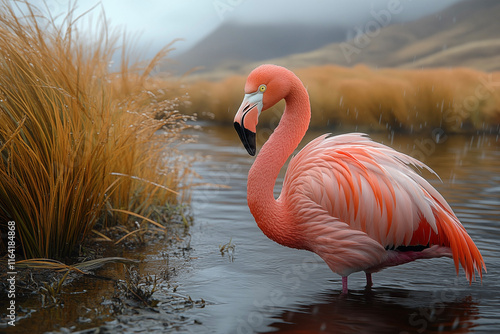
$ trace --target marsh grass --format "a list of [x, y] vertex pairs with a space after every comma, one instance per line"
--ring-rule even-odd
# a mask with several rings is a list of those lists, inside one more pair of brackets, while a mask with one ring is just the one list
[[222, 257], [224, 257], [227, 253], [229, 261], [232, 262], [234, 261], [234, 254], [236, 245], [233, 243], [231, 238], [228, 243], [219, 245], [219, 249]]
[[178, 186], [188, 175], [185, 158], [179, 157], [176, 147], [188, 119], [172, 109], [172, 101], [163, 100], [164, 91], [169, 89], [149, 77], [156, 64], [168, 54], [170, 46], [165, 47], [150, 63], [129, 64], [127, 48], [123, 47], [123, 61], [117, 73], [110, 70], [111, 57], [117, 49], [118, 36], [109, 31], [104, 16], [100, 19], [94, 36], [82, 36], [76, 25], [82, 17], [74, 18], [72, 8], [59, 24], [28, 3], [3, 0], [0, 4], [0, 228], [4, 232], [8, 221], [16, 221], [16, 243], [21, 245], [25, 257], [63, 258], [71, 255], [77, 245], [81, 243], [97, 224], [125, 224], [130, 216], [141, 221], [159, 218], [166, 205], [173, 206], [182, 197]]
[[156, 275], [140, 275], [134, 267], [126, 267], [126, 276], [124, 281], [117, 281], [116, 284], [119, 291], [123, 291], [125, 297], [135, 300], [141, 303], [147, 307], [155, 307], [160, 302], [152, 296], [157, 290], [158, 279]]
[[72, 265], [67, 265], [59, 261], [50, 259], [31, 259], [18, 261], [16, 264], [16, 268], [21, 269], [25, 268], [34, 269], [48, 269], [59, 272], [64, 271], [74, 271], [84, 275], [87, 271], [94, 270], [111, 263], [119, 263], [128, 264], [140, 262], [136, 260], [119, 257], [106, 257], [82, 262]]
[[[324, 66], [298, 69], [294, 71], [309, 91], [312, 111], [311, 126], [319, 128], [328, 127], [346, 127], [350, 129], [358, 128], [363, 130], [412, 132], [427, 131], [439, 127], [448, 133], [487, 130], [488, 126], [495, 128], [500, 122], [500, 73], [487, 73], [465, 68], [412, 70], [396, 69], [373, 69], [361, 65], [351, 68], [335, 66]], [[191, 104], [186, 106], [182, 111], [190, 113], [196, 112], [199, 117], [226, 123], [232, 123], [234, 115], [242, 100], [246, 76], [232, 76], [219, 81], [200, 80], [191, 83], [189, 90]], [[259, 126], [272, 127], [277, 125], [283, 105], [282, 104], [269, 112], [264, 112], [259, 118]]]

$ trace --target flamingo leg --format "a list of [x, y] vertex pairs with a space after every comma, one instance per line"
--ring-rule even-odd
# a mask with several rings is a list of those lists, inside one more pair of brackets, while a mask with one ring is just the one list
[[366, 277], [367, 285], [365, 286], [370, 287], [373, 285], [371, 273], [366, 273]]
[[347, 278], [349, 277], [345, 276], [342, 276], [342, 294], [347, 294], [348, 292], [348, 285], [347, 281], [348, 282]]

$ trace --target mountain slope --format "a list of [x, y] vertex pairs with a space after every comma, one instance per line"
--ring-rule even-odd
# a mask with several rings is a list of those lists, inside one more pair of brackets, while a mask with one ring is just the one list
[[[259, 64], [267, 62], [294, 68], [332, 64], [344, 66], [352, 66], [363, 63], [371, 67], [399, 67], [403, 68], [456, 67], [464, 66], [486, 71], [500, 70], [500, 1], [492, 0], [465, 0], [437, 13], [412, 22], [391, 24], [363, 37], [358, 36], [349, 41], [343, 41], [348, 34], [347, 28], [295, 27], [258, 27], [231, 25], [222, 27], [186, 54], [181, 57], [181, 61], [185, 66], [180, 68], [184, 71], [200, 65], [205, 67], [205, 72], [201, 76], [219, 78], [235, 73], [242, 74], [246, 73]], [[375, 21], [373, 17], [365, 22]]]
[[320, 26], [290, 25], [242, 25], [231, 23], [227, 23], [222, 25], [199, 43], [176, 59], [178, 66], [177, 70], [181, 73], [200, 66], [202, 71], [222, 66], [232, 68], [237, 67], [246, 62], [259, 61], [272, 58], [287, 56], [291, 54], [310, 51], [331, 43], [343, 41], [347, 33], [347, 29], [333, 26], [328, 27]]
[[[467, 66], [482, 70], [491, 71], [500, 69], [499, 57], [500, 53], [500, 2], [493, 0], [468, 0], [450, 7], [441, 12], [410, 23], [399, 23], [380, 29], [379, 34], [370, 39], [365, 47], [357, 47], [356, 40], [340, 43], [333, 43], [322, 48], [310, 52], [292, 55], [286, 58], [269, 60], [269, 61], [293, 67], [299, 67], [325, 64], [330, 63], [347, 66], [363, 63], [373, 67], [402, 67], [406, 68]], [[359, 53], [345, 52], [350, 48], [356, 48]]]

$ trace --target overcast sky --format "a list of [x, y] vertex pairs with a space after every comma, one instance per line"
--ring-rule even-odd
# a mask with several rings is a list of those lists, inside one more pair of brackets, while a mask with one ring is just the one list
[[[440, 10], [459, 0], [338, 0], [287, 0], [151, 0], [81, 0], [77, 2], [79, 13], [87, 10], [98, 4], [102, 4], [110, 26], [116, 28], [124, 29], [132, 35], [140, 36], [141, 42], [154, 52], [176, 38], [181, 38], [185, 40], [176, 44], [176, 48], [181, 51], [186, 49], [211, 32], [222, 23], [231, 21], [246, 23], [259, 23], [290, 22], [320, 24], [331, 24], [335, 23], [349, 27], [361, 26], [372, 18], [371, 12], [377, 12], [384, 9], [388, 9], [391, 3], [399, 3], [400, 12], [395, 15], [395, 21], [411, 20]], [[52, 13], [58, 14], [67, 9], [68, 0], [45, 0]], [[99, 5], [93, 12], [97, 16], [102, 9]], [[42, 0], [31, 0], [32, 3], [40, 3]]]

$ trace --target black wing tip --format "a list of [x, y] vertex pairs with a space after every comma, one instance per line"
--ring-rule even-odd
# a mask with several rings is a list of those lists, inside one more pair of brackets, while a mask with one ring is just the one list
[[401, 252], [421, 252], [426, 249], [430, 247], [430, 245], [428, 244], [426, 245], [407, 245], [409, 246], [402, 245], [395, 247], [397, 246], [386, 246], [385, 249], [388, 250], [395, 250]]

